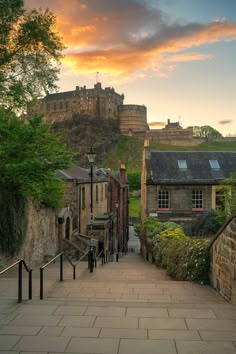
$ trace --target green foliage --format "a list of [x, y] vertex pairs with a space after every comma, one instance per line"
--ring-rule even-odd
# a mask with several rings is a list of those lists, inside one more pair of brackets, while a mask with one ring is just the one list
[[202, 138], [206, 138], [210, 136], [215, 137], [222, 137], [222, 134], [218, 131], [212, 127], [207, 125], [203, 126], [193, 126], [193, 136]]
[[196, 220], [193, 226], [193, 233], [196, 235], [203, 235], [208, 236], [214, 234], [219, 230], [223, 223], [223, 220], [219, 217], [219, 213], [213, 210], [206, 214], [199, 216]]
[[56, 32], [56, 20], [54, 15], [48, 10], [35, 10], [27, 11], [22, 0], [4, 0], [0, 2], [0, 46], [1, 50], [0, 61], [0, 105], [5, 108], [18, 112], [26, 110], [27, 104], [33, 101], [47, 92], [56, 89], [55, 83], [59, 71], [55, 64], [60, 62], [62, 56], [61, 52], [64, 48], [60, 38]]
[[0, 150], [0, 167], [1, 173], [0, 178], [0, 182], [2, 186], [10, 187], [15, 190], [21, 195], [27, 197], [31, 197], [50, 206], [59, 207], [63, 191], [63, 183], [55, 174], [55, 170], [69, 167], [72, 163], [72, 154], [66, 150], [66, 147], [62, 144], [60, 135], [51, 133], [49, 125], [42, 124], [41, 116], [25, 122], [16, 117], [14, 113], [7, 112], [0, 108], [0, 137], [1, 141]]
[[141, 189], [141, 177], [140, 173], [136, 172], [131, 172], [133, 173], [127, 173], [127, 175], [129, 183], [130, 191], [139, 190]]
[[129, 214], [131, 218], [138, 218], [140, 217], [141, 209], [140, 198], [138, 197], [130, 197], [129, 210]]
[[182, 232], [182, 230], [181, 226], [173, 222], [160, 222], [158, 218], [154, 217], [146, 217], [144, 223], [144, 229], [149, 240], [150, 239], [167, 229], [169, 230], [173, 230], [180, 229]]
[[147, 242], [148, 247], [152, 254], [157, 266], [160, 266], [166, 269], [168, 274], [178, 280], [190, 280], [199, 282], [203, 284], [208, 282], [208, 276], [210, 265], [210, 252], [209, 250], [210, 240], [202, 238], [200, 239], [192, 238], [185, 235], [182, 228], [178, 225], [174, 223], [162, 223], [156, 218], [146, 217], [144, 224], [144, 229], [148, 235]]
[[219, 197], [221, 204], [222, 205], [217, 208], [217, 213], [218, 219], [222, 222], [224, 222], [231, 215], [232, 215], [236, 214], [236, 172], [232, 173], [231, 173], [229, 177], [222, 181], [220, 185], [218, 186], [217, 191], [219, 193]]
[[0, 190], [0, 247], [1, 251], [7, 254], [12, 256], [18, 252], [25, 238], [27, 226], [26, 203], [25, 199], [17, 194], [14, 189], [2, 188]]
[[135, 222], [134, 227], [135, 236], [140, 238], [141, 232], [141, 224], [140, 223], [136, 223]]

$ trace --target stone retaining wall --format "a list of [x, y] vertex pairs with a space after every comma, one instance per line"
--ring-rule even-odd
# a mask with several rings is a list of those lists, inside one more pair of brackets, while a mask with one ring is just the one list
[[225, 299], [234, 304], [236, 304], [236, 216], [232, 216], [227, 222], [219, 231], [216, 236], [211, 246], [211, 279], [212, 285]]
[[28, 220], [27, 232], [26, 236], [25, 241], [19, 252], [13, 257], [8, 257], [0, 252], [0, 265], [2, 268], [7, 266], [11, 264], [16, 260], [22, 258], [26, 261], [27, 265], [34, 266], [43, 264], [45, 260], [49, 259], [56, 255], [58, 251], [58, 226], [56, 216], [56, 210], [52, 208], [36, 208], [29, 200], [27, 208]]

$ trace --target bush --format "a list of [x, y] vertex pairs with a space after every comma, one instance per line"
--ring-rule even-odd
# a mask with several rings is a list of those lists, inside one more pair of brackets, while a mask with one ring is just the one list
[[130, 190], [130, 191], [139, 190], [140, 190], [141, 186], [141, 177], [140, 173], [137, 173], [133, 172], [131, 173], [127, 173], [127, 177], [129, 182]]
[[210, 265], [210, 252], [209, 250], [210, 240], [203, 238], [199, 239], [190, 237], [184, 234], [183, 229], [177, 224], [168, 222], [166, 223], [162, 223], [155, 218], [146, 218], [144, 225], [144, 228], [148, 236], [147, 238], [147, 242], [149, 249], [155, 260], [156, 265], [165, 268], [170, 276], [178, 280], [188, 280], [200, 282], [202, 284], [208, 283], [208, 277]]

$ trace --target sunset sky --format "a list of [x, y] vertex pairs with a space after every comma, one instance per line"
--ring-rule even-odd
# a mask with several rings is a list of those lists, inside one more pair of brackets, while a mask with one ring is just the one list
[[166, 122], [168, 118], [173, 122], [180, 120], [183, 127], [194, 125], [210, 125], [225, 135], [236, 133], [236, 0], [73, 0], [25, 0], [27, 7], [49, 7], [57, 17], [57, 27], [67, 47], [61, 70], [59, 85], [61, 91], [74, 90], [76, 85], [92, 88], [98, 79], [104, 87], [113, 86], [118, 93], [125, 93], [125, 104], [144, 104], [147, 108], [148, 122]]

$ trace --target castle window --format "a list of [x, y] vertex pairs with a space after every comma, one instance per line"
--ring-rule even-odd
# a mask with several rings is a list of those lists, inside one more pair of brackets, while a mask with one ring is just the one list
[[54, 110], [58, 109], [57, 108], [56, 103], [54, 103]]
[[192, 193], [192, 210], [195, 211], [199, 211], [203, 210], [203, 194], [202, 190], [193, 190]]
[[50, 111], [50, 103], [48, 103], [47, 106], [47, 111]]
[[158, 192], [158, 210], [169, 210], [169, 192], [165, 190], [165, 191], [163, 190]]
[[68, 101], [67, 102], [66, 100], [65, 105], [67, 111], [69, 106], [68, 104]]
[[60, 109], [63, 109], [63, 104], [64, 103], [60, 102]]

